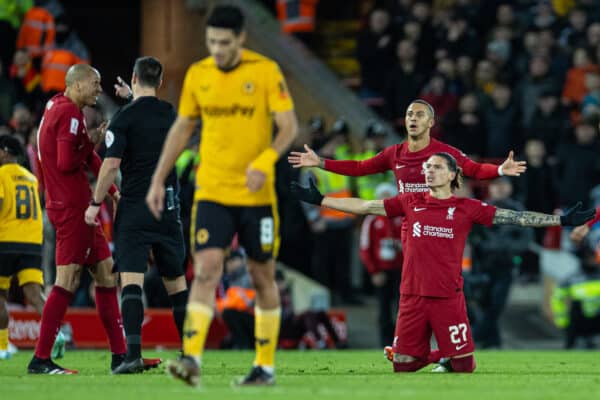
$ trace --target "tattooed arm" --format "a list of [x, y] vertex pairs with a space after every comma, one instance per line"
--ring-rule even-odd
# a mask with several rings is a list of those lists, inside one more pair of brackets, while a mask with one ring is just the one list
[[325, 197], [320, 205], [353, 214], [366, 214], [386, 216], [383, 200], [365, 200], [357, 198], [343, 198]]
[[560, 216], [528, 211], [517, 211], [499, 208], [498, 208], [493, 219], [493, 224], [498, 225], [505, 224], [535, 227], [540, 227], [557, 226], [561, 225]]

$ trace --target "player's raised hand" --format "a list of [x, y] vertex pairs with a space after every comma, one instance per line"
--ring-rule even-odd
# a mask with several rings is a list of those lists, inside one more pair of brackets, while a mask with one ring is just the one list
[[311, 167], [320, 166], [321, 161], [319, 157], [308, 145], [304, 144], [304, 148], [307, 152], [302, 152], [292, 151], [288, 157], [288, 161], [294, 168], [307, 167]]
[[104, 141], [105, 135], [108, 125], [108, 121], [103, 121], [97, 128], [88, 130], [88, 134], [92, 143], [96, 145]]
[[579, 226], [592, 219], [593, 219], [596, 213], [595, 209], [582, 210], [582, 202], [577, 202], [574, 206], [568, 209], [560, 218], [560, 224], [563, 226]]
[[321, 205], [324, 197], [320, 192], [317, 187], [313, 179], [309, 179], [309, 187], [305, 187], [294, 181], [291, 182], [291, 192], [294, 197], [301, 201], [311, 204], [317, 205]]
[[131, 89], [127, 83], [119, 76], [117, 76], [117, 82], [114, 86], [115, 90], [115, 94], [120, 97], [125, 99], [129, 98], [133, 94]]
[[262, 188], [266, 180], [266, 174], [258, 169], [254, 169], [248, 166], [246, 173], [246, 185], [251, 192], [256, 192]]
[[157, 220], [160, 220], [164, 206], [165, 188], [163, 183], [159, 183], [152, 181], [147, 194], [146, 199], [146, 203], [150, 211]]
[[502, 165], [502, 171], [505, 176], [520, 176], [520, 174], [525, 172], [527, 167], [526, 166], [526, 161], [515, 161], [513, 157], [514, 157], [514, 153], [511, 149], [507, 158]]

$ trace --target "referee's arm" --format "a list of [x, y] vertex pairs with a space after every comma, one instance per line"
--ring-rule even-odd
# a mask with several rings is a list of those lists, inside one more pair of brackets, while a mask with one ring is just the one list
[[179, 155], [181, 154], [193, 132], [196, 123], [196, 119], [182, 116], [178, 116], [170, 129], [162, 149], [159, 161], [152, 177], [151, 184], [146, 199], [147, 205], [155, 218], [160, 219], [164, 204], [164, 182], [167, 176], [173, 167]]

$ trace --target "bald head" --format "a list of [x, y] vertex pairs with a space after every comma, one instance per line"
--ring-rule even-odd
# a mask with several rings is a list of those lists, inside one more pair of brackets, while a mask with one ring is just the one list
[[92, 78], [95, 75], [99, 76], [99, 72], [94, 68], [89, 65], [85, 64], [75, 64], [68, 69], [65, 79], [66, 86], [67, 88], [72, 87], [75, 83]]
[[100, 73], [94, 68], [86, 64], [77, 64], [70, 67], [67, 72], [65, 79], [66, 89], [64, 95], [68, 97], [81, 108], [85, 106], [94, 106], [102, 91], [101, 84], [100, 86], [101, 78]]

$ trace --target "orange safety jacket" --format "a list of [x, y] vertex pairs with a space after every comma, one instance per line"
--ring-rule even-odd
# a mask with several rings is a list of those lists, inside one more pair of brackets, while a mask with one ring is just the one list
[[248, 289], [237, 286], [233, 286], [228, 288], [224, 296], [216, 300], [216, 306], [219, 313], [222, 313], [226, 308], [243, 312], [253, 313], [254, 307], [254, 300], [257, 292], [253, 289]]
[[277, 0], [277, 12], [283, 32], [289, 33], [302, 32], [314, 32], [315, 28], [316, 7], [319, 0]]
[[65, 79], [68, 69], [73, 65], [85, 62], [70, 51], [65, 49], [56, 48], [45, 53], [42, 64], [41, 78], [42, 88], [44, 92], [55, 91], [64, 91], [66, 87]]
[[54, 46], [55, 38], [55, 29], [54, 18], [50, 12], [44, 8], [40, 7], [33, 7], [26, 13], [19, 32], [16, 45], [17, 49], [26, 48], [32, 57], [40, 57]]

